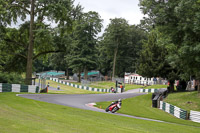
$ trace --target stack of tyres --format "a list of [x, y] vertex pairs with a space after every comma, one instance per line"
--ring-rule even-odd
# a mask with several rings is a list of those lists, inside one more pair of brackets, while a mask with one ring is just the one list
[[12, 88], [11, 84], [3, 83], [2, 86], [2, 92], [12, 92]]
[[28, 92], [28, 86], [26, 85], [21, 85], [20, 90], [20, 92]]

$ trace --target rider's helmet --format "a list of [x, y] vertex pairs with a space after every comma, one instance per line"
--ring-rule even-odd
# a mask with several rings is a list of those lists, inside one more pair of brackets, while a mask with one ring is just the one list
[[122, 100], [120, 99], [118, 99], [118, 102], [122, 102]]

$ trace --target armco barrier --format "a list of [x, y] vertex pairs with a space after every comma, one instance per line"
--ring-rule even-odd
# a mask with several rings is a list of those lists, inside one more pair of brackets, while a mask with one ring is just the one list
[[160, 108], [158, 108], [164, 111], [173, 115], [178, 118], [185, 119], [185, 120], [188, 119], [187, 115], [187, 111], [182, 109], [178, 107], [162, 101], [160, 101]]
[[200, 112], [194, 111], [191, 110], [190, 113], [189, 119], [192, 121], [200, 123]]
[[140, 92], [143, 93], [143, 92], [148, 93], [153, 93], [158, 91], [158, 89], [140, 89]]
[[34, 85], [27, 85], [13, 84], [4, 83], [0, 83], [0, 92], [24, 92], [35, 93], [39, 93], [39, 87]]
[[[103, 89], [95, 88], [84, 86], [74, 84], [60, 80], [57, 78], [50, 78], [50, 80], [60, 83], [66, 85], [77, 88], [90, 91], [103, 92], [111, 92], [111, 90], [109, 89]], [[117, 88], [117, 92], [121, 93], [121, 88]]]

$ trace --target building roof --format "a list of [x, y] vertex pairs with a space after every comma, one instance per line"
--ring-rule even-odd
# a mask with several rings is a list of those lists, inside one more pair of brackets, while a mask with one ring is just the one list
[[[99, 74], [99, 72], [88, 72], [88, 76], [95, 75]], [[84, 76], [84, 73], [82, 73], [81, 76]]]

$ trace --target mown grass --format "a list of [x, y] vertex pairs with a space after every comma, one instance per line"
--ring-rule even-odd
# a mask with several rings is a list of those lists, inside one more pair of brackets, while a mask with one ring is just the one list
[[[90, 87], [97, 88], [104, 88], [107, 89], [105, 88], [110, 89], [112, 87], [116, 88], [115, 87], [115, 82], [103, 81], [105, 82], [93, 82], [90, 86]], [[129, 84], [125, 84], [125, 91], [133, 89], [137, 89], [142, 87], [142, 85], [137, 85]]]
[[[93, 82], [88, 86], [94, 88], [109, 89], [112, 87], [116, 88], [115, 87], [115, 82], [108, 81], [105, 81], [101, 82]], [[127, 84], [125, 84], [125, 91], [129, 91], [128, 90], [141, 88], [148, 89], [155, 88], [153, 89], [167, 88], [167, 85], [156, 85], [148, 86], [144, 87], [143, 85]], [[55, 86], [53, 87], [57, 88], [58, 84], [63, 87], [67, 89], [64, 90], [67, 90], [68, 86], [67, 88], [64, 86], [67, 86], [59, 83], [57, 83], [54, 81], [47, 80], [47, 82], [48, 82], [53, 85], [50, 86]], [[73, 84], [81, 85], [81, 83], [73, 82]], [[53, 91], [53, 93], [61, 93], [58, 91]], [[70, 87], [68, 88], [72, 88], [74, 87]], [[65, 93], [67, 92], [62, 92]]]
[[200, 132], [200, 129], [198, 128], [185, 125], [178, 125], [174, 124], [162, 123], [140, 120], [120, 116], [116, 116], [111, 114], [77, 109], [65, 106], [47, 103], [24, 98], [15, 96], [15, 93], [0, 93], [0, 132], [3, 133], [105, 133], [130, 133], [164, 133], [175, 133], [179, 132], [184, 133], [193, 132], [191, 133], [196, 133]]
[[[101, 82], [93, 82], [88, 86], [94, 88], [106, 89], [110, 89], [112, 87], [116, 88], [115, 87], [115, 82], [105, 81]], [[132, 89], [137, 89], [143, 87], [142, 85], [135, 85], [129, 84], [125, 84], [125, 91]], [[50, 85], [51, 86], [57, 88], [57, 87], [59, 84], [61, 88], [61, 84], [63, 89], [63, 87], [65, 88], [67, 89], [68, 87], [67, 88], [64, 86], [68, 86], [66, 85], [65, 85], [55, 82], [56, 81], [47, 80], [46, 82], [48, 83], [49, 81]], [[81, 83], [73, 82], [72, 83], [74, 84], [81, 85]], [[69, 87], [71, 88], [72, 88], [74, 87]], [[58, 90], [57, 93], [59, 93]]]
[[200, 93], [199, 95], [197, 91], [194, 92], [184, 92], [172, 93], [169, 95], [168, 96], [165, 100], [167, 102], [171, 104], [179, 107], [188, 111], [192, 110], [196, 111], [200, 111]]
[[[122, 100], [122, 108], [117, 112], [124, 114], [132, 115], [135, 116], [148, 118], [160, 120], [164, 121], [169, 122], [175, 123], [188, 125], [199, 126], [200, 128], [200, 123], [195, 123], [190, 121], [179, 119], [161, 110], [156, 108], [152, 108], [152, 103], [151, 98], [152, 94], [147, 94], [149, 95], [144, 95], [132, 98], [130, 98]], [[101, 107], [100, 106], [104, 109], [112, 102], [99, 102], [98, 104], [97, 102], [97, 107]]]
[[56, 81], [46, 80], [46, 84], [47, 83], [49, 82], [50, 86], [56, 88], [57, 88], [59, 85], [61, 90], [48, 90], [48, 93], [52, 93], [67, 94], [94, 94], [103, 93], [101, 92], [97, 92], [85, 90], [69, 86], [59, 83], [55, 82]]
[[146, 89], [152, 89], [153, 88], [154, 89], [167, 88], [168, 85], [150, 85], [152, 86], [147, 86], [143, 88]]

